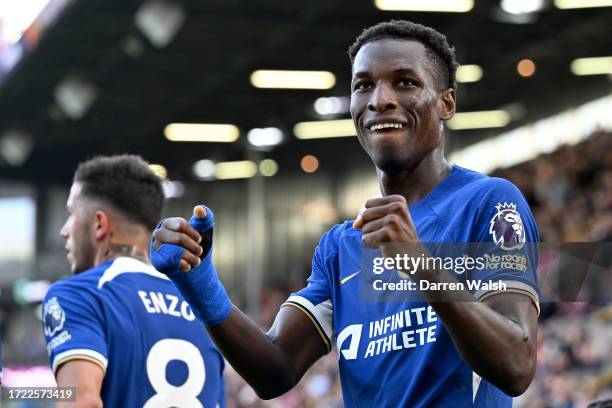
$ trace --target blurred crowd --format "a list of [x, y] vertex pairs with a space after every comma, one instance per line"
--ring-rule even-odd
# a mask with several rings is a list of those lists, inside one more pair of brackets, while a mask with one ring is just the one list
[[338, 357], [337, 350], [333, 348], [332, 352], [320, 359], [306, 374], [297, 386], [289, 392], [278, 398], [268, 401], [261, 401], [249, 385], [230, 367], [226, 368], [225, 377], [226, 392], [228, 403], [227, 408], [256, 408], [260, 407], [281, 408], [343, 408], [342, 395], [338, 370]]
[[[538, 273], [544, 299], [549, 301], [542, 304], [538, 336], [538, 367], [534, 381], [528, 391], [517, 402], [517, 406], [533, 408], [570, 408], [587, 406], [589, 401], [612, 398], [612, 306], [611, 300], [612, 276], [612, 159], [612, 132], [597, 131], [585, 142], [572, 146], [565, 146], [552, 153], [514, 167], [499, 171], [495, 175], [509, 179], [519, 187], [529, 202], [540, 230], [540, 240], [550, 246], [541, 249]], [[554, 289], [562, 291], [564, 284], [575, 288], [571, 294], [583, 302], [554, 302]], [[556, 253], [565, 250], [592, 262], [565, 262]], [[551, 275], [555, 276], [559, 285], [550, 289]], [[560, 242], [573, 244], [558, 246]]]
[[579, 313], [555, 316], [545, 320], [539, 325], [537, 358], [538, 362], [536, 376], [528, 391], [518, 399], [516, 406], [527, 408], [572, 408], [585, 407], [593, 400], [612, 399], [612, 310], [601, 309], [591, 314]]
[[[545, 319], [557, 315], [581, 315], [610, 304], [612, 249], [612, 133], [600, 131], [582, 143], [574, 146], [565, 146], [552, 153], [514, 167], [500, 171], [496, 175], [507, 178], [516, 184], [525, 195], [536, 218], [540, 234], [540, 239], [544, 244], [540, 251], [539, 278], [544, 300], [553, 301], [557, 300], [552, 290], [562, 291], [569, 286], [574, 289], [574, 298], [560, 298], [565, 301], [582, 300], [589, 303], [544, 303], [541, 317]], [[590, 262], [572, 263], [570, 256], [558, 257], [559, 253], [575, 255]]]
[[[612, 398], [612, 305], [610, 301], [612, 242], [612, 134], [600, 131], [584, 142], [573, 146], [567, 146], [531, 161], [495, 172], [495, 176], [506, 178], [516, 184], [527, 198], [538, 223], [541, 241], [550, 244], [550, 248], [541, 249], [538, 273], [542, 291], [543, 300], [538, 333], [538, 366], [535, 379], [527, 392], [515, 400], [515, 406], [528, 408], [580, 408], [598, 399]], [[226, 370], [226, 388], [229, 408], [248, 407], [306, 407], [333, 408], [343, 406], [338, 369], [338, 355], [335, 349], [311, 368], [295, 389], [272, 401], [261, 401], [250, 388], [229, 365]], [[573, 300], [588, 300], [588, 302], [554, 302], [557, 287], [546, 284], [555, 273], [559, 274], [572, 265], [562, 265], [558, 255], [560, 242], [599, 243], [591, 253], [590, 263], [598, 266], [585, 271], [578, 283], [579, 293]], [[47, 362], [41, 335], [32, 331], [40, 329], [24, 326], [12, 334], [4, 354], [25, 365]], [[299, 288], [303, 282], [283, 287], [269, 285], [262, 295], [259, 323], [264, 327], [269, 327], [278, 309], [289, 293]]]
[[564, 310], [584, 307], [556, 302], [584, 301], [590, 303], [590, 308], [604, 306], [609, 303], [612, 280], [610, 269], [612, 256], [612, 132], [598, 131], [582, 143], [572, 146], [564, 146], [556, 151], [508, 169], [498, 171], [494, 175], [508, 179], [519, 187], [527, 199], [536, 219], [540, 233], [541, 248], [538, 275], [543, 300], [551, 302], [543, 304], [542, 317], [546, 318], [555, 314], [559, 308]]
[[537, 220], [541, 241], [554, 243], [563, 242], [591, 242], [612, 241], [612, 133], [600, 131], [584, 142], [573, 146], [564, 146], [554, 152], [510, 168], [497, 171], [492, 175], [510, 180], [523, 192]]

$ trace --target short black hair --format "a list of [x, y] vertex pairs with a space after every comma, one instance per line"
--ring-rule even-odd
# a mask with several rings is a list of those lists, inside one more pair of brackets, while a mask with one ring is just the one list
[[352, 65], [357, 54], [363, 45], [369, 42], [384, 39], [398, 39], [415, 40], [421, 42], [426, 48], [427, 54], [434, 69], [437, 81], [444, 86], [443, 90], [448, 88], [457, 89], [456, 76], [456, 72], [458, 65], [456, 61], [455, 50], [448, 42], [446, 36], [432, 28], [420, 24], [405, 20], [393, 20], [379, 23], [362, 31], [348, 50], [349, 57]]
[[142, 224], [152, 231], [159, 221], [164, 201], [164, 195], [161, 180], [149, 167], [147, 163], [138, 155], [116, 155], [114, 156], [98, 156], [80, 164], [75, 172], [74, 181], [82, 184], [81, 194], [90, 198], [102, 200], [133, 219], [137, 223]]

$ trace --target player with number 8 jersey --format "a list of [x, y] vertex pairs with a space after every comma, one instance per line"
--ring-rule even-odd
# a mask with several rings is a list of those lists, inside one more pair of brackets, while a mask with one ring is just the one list
[[[59, 385], [76, 387], [77, 401], [89, 406], [162, 408], [167, 407], [225, 407], [223, 379], [224, 360], [189, 305], [169, 279], [151, 266], [145, 249], [160, 212], [163, 198], [159, 181], [142, 160], [134, 156], [117, 156], [108, 158], [97, 158], [82, 164], [76, 174], [67, 204], [69, 216], [61, 232], [67, 243], [68, 257], [74, 276], [54, 284], [47, 293], [43, 307], [43, 328], [51, 365]], [[121, 190], [137, 195], [135, 205], [128, 206], [120, 202], [110, 202], [109, 197], [121, 196]], [[159, 207], [145, 220], [140, 219], [128, 209]]]
[[49, 291], [43, 308], [44, 328], [52, 367], [55, 373], [62, 364], [75, 359], [84, 359], [99, 365], [106, 372], [101, 394], [106, 405], [114, 407], [214, 407], [225, 398], [222, 380], [223, 359], [188, 305], [171, 282], [149, 265], [131, 257], [119, 257], [56, 284]]

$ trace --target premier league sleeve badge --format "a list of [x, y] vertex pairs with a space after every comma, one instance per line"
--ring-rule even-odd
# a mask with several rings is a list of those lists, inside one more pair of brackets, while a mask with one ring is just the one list
[[504, 250], [520, 249], [524, 246], [526, 239], [525, 230], [520, 215], [516, 209], [516, 204], [504, 202], [503, 204], [499, 203], [495, 206], [497, 211], [490, 222], [489, 235], [490, 233], [495, 244]]
[[64, 310], [59, 303], [56, 297], [51, 297], [45, 304], [43, 312], [43, 316], [44, 334], [48, 337], [52, 337], [63, 328], [65, 321], [65, 314]]

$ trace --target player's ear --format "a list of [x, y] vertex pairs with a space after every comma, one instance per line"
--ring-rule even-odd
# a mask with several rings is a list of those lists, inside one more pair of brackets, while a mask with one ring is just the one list
[[456, 109], [456, 98], [455, 89], [450, 88], [441, 92], [440, 104], [441, 110], [441, 118], [446, 121], [450, 119], [454, 116]]
[[94, 227], [94, 235], [96, 240], [102, 240], [110, 234], [110, 229], [111, 225], [109, 217], [107, 213], [99, 210], [95, 212]]

